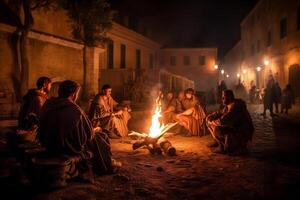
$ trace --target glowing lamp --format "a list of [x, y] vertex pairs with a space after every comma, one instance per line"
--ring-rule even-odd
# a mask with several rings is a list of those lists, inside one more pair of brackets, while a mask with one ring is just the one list
[[265, 64], [266, 66], [270, 64], [269, 60], [265, 60], [264, 62], [264, 66]]
[[224, 74], [225, 71], [222, 69], [221, 72], [221, 74]]
[[217, 69], [218, 69], [218, 65], [214, 65], [214, 68]]
[[256, 68], [258, 72], [261, 71], [261, 67], [258, 67]]

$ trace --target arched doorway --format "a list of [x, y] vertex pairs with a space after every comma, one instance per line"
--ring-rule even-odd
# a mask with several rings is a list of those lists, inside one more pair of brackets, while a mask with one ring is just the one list
[[289, 82], [291, 85], [294, 91], [296, 97], [300, 97], [300, 66], [299, 64], [295, 64], [295, 65], [290, 66], [289, 71]]

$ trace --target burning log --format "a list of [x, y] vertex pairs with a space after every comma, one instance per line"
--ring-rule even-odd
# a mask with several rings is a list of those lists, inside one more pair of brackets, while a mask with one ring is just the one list
[[[170, 129], [176, 125], [178, 123], [170, 123], [166, 125], [162, 124], [161, 120], [160, 120], [162, 116], [161, 113], [161, 97], [159, 96], [156, 102], [156, 108], [154, 113], [152, 116], [152, 123], [148, 134], [144, 133], [139, 133], [134, 131], [129, 134], [129, 136], [136, 136], [143, 139], [138, 141], [133, 144], [133, 150], [135, 150], [144, 146], [146, 146], [151, 153], [154, 154], [161, 154], [163, 150], [166, 154], [171, 155], [175, 155], [176, 153], [176, 149], [172, 146], [170, 142], [162, 139], [163, 135]], [[162, 142], [157, 142], [160, 141], [160, 138]]]
[[160, 149], [161, 148], [164, 152], [164, 153], [169, 155], [171, 156], [175, 156], [176, 154], [176, 150], [169, 141], [165, 139], [161, 139], [159, 142]]
[[157, 138], [146, 137], [142, 140], [138, 141], [134, 143], [132, 147], [133, 147], [133, 150], [135, 150], [142, 147], [143, 146], [148, 146], [152, 144], [153, 145], [155, 145], [156, 144], [158, 140]]

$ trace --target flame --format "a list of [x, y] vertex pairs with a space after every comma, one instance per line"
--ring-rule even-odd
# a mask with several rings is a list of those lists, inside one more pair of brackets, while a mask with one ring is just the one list
[[160, 122], [159, 118], [161, 118], [162, 117], [161, 112], [161, 106], [157, 105], [155, 111], [153, 116], [152, 114], [152, 123], [150, 128], [149, 137], [153, 138], [157, 138], [158, 137], [162, 134], [162, 130], [165, 128], [165, 125]]

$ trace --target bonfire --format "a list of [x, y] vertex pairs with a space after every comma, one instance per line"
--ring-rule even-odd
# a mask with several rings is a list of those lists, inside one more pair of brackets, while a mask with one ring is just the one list
[[163, 136], [166, 132], [177, 124], [177, 122], [175, 123], [163, 124], [160, 119], [162, 118], [161, 111], [161, 105], [157, 100], [156, 105], [156, 107], [153, 115], [152, 116], [152, 121], [151, 126], [148, 133], [141, 133], [133, 131], [128, 135], [133, 136], [137, 136], [141, 138], [141, 139], [133, 144], [133, 150], [135, 150], [139, 148], [144, 146], [153, 154], [160, 154], [163, 152], [167, 154], [172, 156], [176, 154], [176, 149], [172, 146], [170, 142], [163, 137]]

